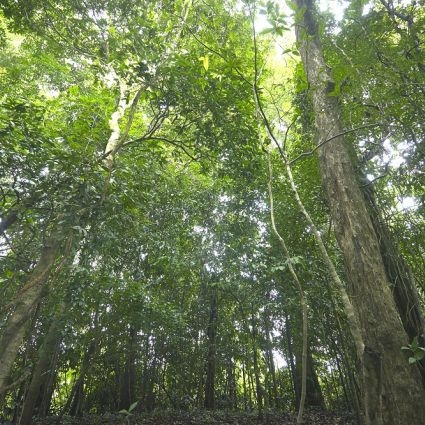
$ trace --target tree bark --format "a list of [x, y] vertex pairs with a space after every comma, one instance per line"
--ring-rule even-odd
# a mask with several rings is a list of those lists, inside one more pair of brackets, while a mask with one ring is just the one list
[[59, 354], [59, 344], [58, 344], [53, 354], [53, 357], [50, 361], [50, 370], [48, 371], [43, 393], [40, 396], [40, 404], [37, 412], [37, 416], [41, 418], [45, 418], [48, 414], [50, 409], [52, 399], [54, 391], [54, 386], [57, 373], [56, 367], [57, 365]]
[[294, 392], [294, 408], [297, 409], [299, 408], [301, 393], [299, 382], [296, 376], [295, 368], [294, 353], [292, 345], [292, 336], [290, 319], [288, 315], [289, 314], [285, 314], [285, 333], [287, 342], [288, 354], [289, 365], [290, 369]]
[[215, 287], [211, 290], [210, 313], [207, 331], [208, 343], [208, 349], [206, 369], [205, 395], [204, 406], [208, 409], [215, 409], [215, 383], [216, 361], [216, 344], [217, 322], [217, 291]]
[[129, 332], [129, 338], [128, 349], [125, 367], [124, 372], [121, 377], [120, 396], [120, 404], [119, 409], [128, 409], [131, 404], [135, 401], [135, 393], [136, 371], [135, 363], [136, 357], [136, 339], [137, 333], [135, 328], [131, 328]]
[[[381, 254], [387, 275], [394, 298], [398, 312], [410, 341], [417, 337], [420, 346], [425, 347], [425, 322], [419, 297], [413, 276], [408, 265], [400, 253], [391, 236], [390, 231], [383, 219], [371, 188], [367, 188], [363, 191], [369, 208], [369, 212], [378, 240]], [[420, 368], [424, 389], [425, 387], [425, 358], [420, 361]]]
[[363, 353], [363, 381], [365, 423], [386, 425], [404, 423], [419, 425], [425, 423], [425, 412], [423, 401], [425, 394], [422, 385], [420, 373], [416, 365], [409, 365], [401, 349], [408, 341], [393, 299], [376, 235], [362, 194], [358, 184], [352, 160], [352, 152], [343, 136], [336, 137], [327, 143], [320, 144], [326, 140], [343, 132], [341, 120], [341, 110], [336, 97], [328, 95], [333, 91], [334, 84], [324, 59], [315, 21], [312, 0], [295, 0], [302, 16], [296, 27], [297, 40], [312, 94], [316, 130], [318, 137], [320, 166], [323, 186], [326, 192], [335, 228], [336, 238], [344, 256], [346, 272], [351, 291], [351, 296], [361, 327], [365, 347]]
[[258, 361], [257, 342], [257, 326], [255, 317], [254, 312], [254, 307], [252, 302], [251, 305], [251, 317], [252, 337], [252, 341], [253, 363], [254, 372], [256, 395], [256, 399], [259, 419], [263, 419], [263, 389], [261, 383], [260, 377], [260, 373]]
[[49, 237], [45, 243], [39, 260], [31, 274], [26, 284], [20, 292], [18, 300], [9, 316], [0, 340], [0, 395], [4, 392], [7, 386], [10, 372], [15, 360], [20, 346], [24, 338], [29, 317], [43, 295], [44, 288], [53, 266], [60, 246], [60, 241], [54, 237]]
[[[314, 367], [313, 360], [310, 348], [308, 348], [307, 354], [306, 371], [307, 369], [306, 386], [306, 390], [305, 407], [307, 408], [311, 407], [320, 408], [322, 411], [325, 407], [324, 399], [315, 369]], [[302, 373], [302, 361], [301, 350], [299, 346], [295, 351], [296, 367], [296, 375], [297, 385], [298, 389], [301, 385]]]
[[227, 407], [233, 409], [237, 409], [237, 389], [235, 373], [235, 365], [231, 357], [227, 361], [227, 366], [226, 370], [227, 374], [226, 385], [226, 391]]
[[49, 368], [50, 366], [59, 342], [60, 334], [60, 318], [63, 306], [61, 312], [57, 314], [53, 320], [43, 343], [39, 351], [38, 360], [34, 368], [29, 387], [26, 394], [23, 408], [19, 422], [19, 425], [31, 425], [32, 421], [32, 417], [38, 400], [40, 399], [40, 395], [44, 393], [43, 390], [49, 376]]
[[271, 327], [271, 321], [267, 311], [266, 310], [265, 319], [265, 324], [266, 350], [266, 354], [269, 372], [271, 379], [271, 389], [270, 406], [278, 408], [278, 393], [277, 386], [276, 373], [273, 353], [273, 349], [272, 342], [270, 334]]
[[94, 353], [96, 348], [96, 344], [93, 339], [89, 344], [87, 349], [84, 354], [78, 377], [73, 386], [70, 394], [67, 401], [66, 405], [64, 406], [57, 419], [57, 423], [61, 423], [61, 421], [65, 413], [69, 410], [71, 416], [79, 416], [82, 412], [82, 406], [84, 395], [84, 381], [87, 373], [90, 367], [91, 358]]
[[[17, 300], [5, 326], [0, 342], [0, 397], [7, 387], [7, 380], [16, 357], [20, 345], [24, 337], [28, 317], [34, 307], [42, 297], [44, 288], [59, 251], [61, 243], [65, 236], [56, 230], [51, 233], [44, 246], [39, 261], [29, 277], [28, 282], [17, 296]], [[126, 101], [128, 90], [125, 80], [119, 79], [120, 95], [117, 110], [112, 114], [109, 122], [111, 133], [106, 146], [104, 156], [104, 163], [107, 168], [108, 173], [104, 181], [104, 186], [98, 206], [102, 205], [107, 195], [114, 160], [118, 151], [122, 146], [132, 125], [135, 110], [142, 90], [137, 92], [131, 104]], [[11, 211], [9, 217], [3, 218], [2, 224], [2, 232], [15, 221], [18, 213]], [[119, 123], [125, 112], [131, 105], [131, 110], [124, 134], [121, 134]]]
[[244, 410], [247, 411], [248, 409], [248, 402], [247, 404], [248, 396], [246, 378], [246, 369], [245, 360], [242, 364], [242, 373], [243, 391], [243, 402]]

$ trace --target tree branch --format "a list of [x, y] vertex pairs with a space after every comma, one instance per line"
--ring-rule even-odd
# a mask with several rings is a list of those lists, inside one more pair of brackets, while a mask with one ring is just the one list
[[184, 144], [184, 143], [178, 140], [171, 140], [167, 138], [159, 136], [153, 137], [155, 136], [141, 136], [143, 137], [127, 142], [122, 146], [126, 146], [138, 143], [144, 141], [160, 141], [171, 144], [172, 145], [180, 149], [190, 158], [194, 161], [197, 161], [198, 159], [188, 152], [187, 148]]
[[331, 141], [346, 134], [348, 134], [357, 131], [361, 129], [380, 126], [383, 123], [373, 123], [369, 124], [366, 124], [355, 128], [349, 129], [348, 129], [340, 133], [325, 140], [314, 147], [311, 151], [302, 153], [288, 163], [291, 165], [297, 161], [304, 157], [310, 156], [316, 152], [319, 148]]

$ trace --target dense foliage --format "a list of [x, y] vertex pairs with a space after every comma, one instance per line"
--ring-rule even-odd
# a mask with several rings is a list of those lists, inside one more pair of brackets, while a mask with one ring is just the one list
[[[344, 279], [343, 257], [334, 235], [334, 224], [321, 186], [311, 87], [294, 40], [293, 27], [303, 13], [294, 3], [207, 0], [4, 1], [0, 4], [0, 276], [2, 355], [6, 355], [14, 335], [22, 334], [6, 380], [0, 386], [0, 417], [25, 425], [31, 423], [31, 416], [97, 414], [126, 410], [123, 415], [164, 410], [218, 409], [276, 413], [297, 410], [302, 396], [302, 368], [306, 369], [306, 409], [361, 411], [361, 378], [356, 370], [356, 353], [340, 292], [333, 282], [311, 226], [297, 203], [297, 195], [315, 224], [338, 274]], [[378, 234], [391, 245], [381, 245], [391, 281], [391, 258], [402, 258], [413, 278], [422, 309], [425, 286], [424, 148], [425, 130], [425, 8], [421, 1], [354, 1], [350, 2], [340, 21], [330, 12], [315, 11], [323, 50], [333, 81], [328, 93], [339, 100], [343, 125], [361, 186]], [[405, 362], [419, 368], [425, 353], [423, 334], [409, 334], [404, 346]], [[269, 220], [271, 195], [274, 201], [274, 222], [288, 249], [284, 252]], [[303, 332], [302, 298], [306, 300], [308, 333]], [[307, 338], [306, 362], [303, 367], [303, 336]], [[41, 288], [31, 301], [25, 301], [36, 288]], [[23, 314], [13, 322], [20, 307]]]

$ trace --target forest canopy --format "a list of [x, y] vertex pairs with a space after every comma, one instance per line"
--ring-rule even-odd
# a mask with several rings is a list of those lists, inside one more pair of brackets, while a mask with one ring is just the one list
[[0, 424], [67, 423], [73, 417], [108, 416], [117, 423], [132, 423], [163, 414], [173, 423], [357, 423], [362, 425], [425, 424], [425, 189], [425, 4], [423, 0], [356, 0], [350, 1], [278, 0], [3, 0], [0, 4], [0, 404]]

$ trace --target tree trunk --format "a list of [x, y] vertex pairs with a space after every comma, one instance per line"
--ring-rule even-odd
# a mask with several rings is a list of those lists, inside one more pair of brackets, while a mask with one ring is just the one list
[[248, 410], [248, 406], [247, 402], [248, 398], [247, 388], [246, 377], [246, 369], [245, 360], [242, 364], [242, 373], [243, 391], [243, 400], [244, 410], [246, 411]]
[[[321, 389], [316, 372], [314, 367], [313, 360], [310, 348], [308, 348], [307, 357], [307, 362], [306, 366], [307, 370], [306, 387], [306, 393], [305, 406], [306, 408], [311, 407], [320, 408], [322, 411], [325, 407], [323, 395]], [[295, 350], [296, 366], [296, 375], [297, 385], [298, 389], [301, 385], [302, 373], [302, 353], [300, 347]]]
[[266, 347], [266, 354], [269, 372], [271, 379], [271, 389], [270, 406], [273, 407], [278, 407], [278, 395], [277, 386], [275, 365], [274, 361], [272, 341], [270, 336], [271, 324], [270, 318], [267, 312], [266, 314], [265, 319], [265, 325]]
[[19, 422], [19, 425], [30, 425], [32, 422], [32, 418], [37, 401], [44, 392], [46, 383], [49, 376], [49, 368], [60, 339], [60, 318], [63, 306], [61, 312], [56, 315], [51, 324], [42, 346], [39, 351], [38, 361], [37, 362], [34, 369], [31, 380], [25, 399], [23, 408]]
[[51, 403], [54, 391], [54, 386], [57, 373], [56, 366], [58, 361], [59, 353], [59, 344], [54, 352], [50, 364], [50, 369], [47, 374], [47, 377], [45, 381], [45, 385], [43, 393], [40, 395], [41, 399], [37, 414], [41, 418], [45, 418], [49, 413]]
[[[363, 192], [369, 207], [369, 212], [375, 232], [378, 238], [381, 255], [383, 260], [388, 279], [390, 283], [397, 309], [410, 342], [417, 336], [420, 346], [425, 347], [425, 321], [415, 282], [409, 267], [391, 238], [390, 231], [382, 218], [378, 207], [374, 198], [372, 189], [367, 187]], [[424, 389], [425, 387], [425, 357], [420, 363], [420, 368]]]
[[[337, 98], [328, 94], [333, 90], [334, 85], [324, 59], [314, 19], [312, 0], [296, 0], [299, 10], [303, 11], [301, 20], [296, 27], [296, 33], [301, 55], [312, 92], [316, 131], [318, 135], [319, 153], [322, 181], [328, 200], [335, 227], [336, 238], [344, 256], [347, 277], [350, 285], [352, 301], [361, 326], [365, 346], [363, 353], [363, 383], [365, 418], [366, 424], [401, 424], [422, 425], [425, 421], [425, 412], [423, 401], [425, 394], [422, 385], [420, 373], [416, 365], [410, 365], [400, 347], [407, 344], [408, 340], [399, 316], [393, 299], [376, 235], [362, 194], [358, 184], [352, 161], [353, 156], [343, 136], [336, 136], [343, 132], [340, 107]], [[336, 137], [325, 143], [331, 137]]]
[[211, 289], [210, 315], [207, 332], [208, 342], [208, 349], [206, 369], [205, 395], [204, 406], [208, 409], [215, 409], [215, 383], [216, 361], [216, 344], [217, 322], [217, 291], [215, 287]]
[[75, 385], [74, 395], [72, 401], [70, 409], [70, 416], [82, 416], [83, 412], [83, 408], [82, 403], [83, 405], [84, 391], [84, 376], [80, 376]]
[[260, 373], [258, 361], [257, 342], [257, 326], [255, 317], [254, 312], [254, 307], [251, 302], [251, 317], [252, 337], [252, 341], [253, 363], [254, 372], [256, 395], [256, 399], [259, 419], [262, 419], [263, 415], [263, 389], [261, 383], [260, 377]]
[[[329, 296], [331, 300], [334, 316], [336, 320], [336, 324], [337, 338], [335, 339], [331, 332], [329, 336], [330, 346], [331, 344], [334, 348], [335, 357], [339, 354], [343, 362], [344, 367], [349, 384], [352, 404], [355, 411], [359, 423], [361, 423], [363, 418], [362, 413], [361, 398], [359, 393], [358, 380], [356, 379], [355, 370], [353, 363], [349, 357], [350, 349], [345, 342], [345, 336], [338, 316], [338, 312], [332, 295], [329, 292]], [[333, 328], [332, 322], [327, 321], [330, 323], [326, 326], [329, 328]]]
[[285, 331], [287, 342], [289, 364], [294, 391], [294, 409], [298, 409], [300, 402], [301, 393], [300, 386], [298, 380], [296, 376], [295, 366], [294, 355], [292, 344], [292, 336], [290, 319], [287, 313], [285, 316]]
[[135, 400], [135, 389], [136, 373], [135, 368], [136, 346], [136, 339], [137, 333], [135, 329], [131, 327], [129, 334], [129, 338], [128, 351], [126, 361], [125, 369], [122, 375], [120, 393], [120, 405], [119, 409], [128, 409]]
[[248, 370], [248, 381], [249, 399], [249, 409], [251, 412], [254, 408], [253, 403], [253, 398], [255, 393], [254, 386], [254, 380], [252, 374], [252, 370], [250, 367]]
[[343, 390], [345, 405], [345, 409], [349, 409], [350, 405], [350, 400], [348, 391], [347, 386], [345, 380], [345, 376], [342, 369], [339, 357], [335, 352], [335, 361], [337, 368], [338, 372], [338, 376], [342, 390]]
[[60, 246], [60, 242], [52, 236], [45, 243], [39, 260], [31, 274], [27, 282], [18, 295], [18, 300], [9, 316], [0, 340], [0, 395], [4, 392], [7, 386], [10, 372], [15, 360], [20, 346], [25, 336], [28, 320], [32, 312], [42, 297], [44, 289], [57, 255]]
[[57, 423], [61, 423], [64, 414], [69, 410], [71, 416], [76, 416], [82, 414], [82, 406], [84, 394], [84, 383], [85, 377], [90, 367], [91, 358], [95, 350], [96, 346], [95, 342], [93, 339], [89, 344], [88, 348], [84, 354], [78, 377], [73, 386], [69, 397], [66, 404], [58, 417]]
[[227, 366], [226, 371], [227, 373], [226, 390], [227, 406], [232, 409], [237, 409], [237, 389], [235, 373], [235, 367], [234, 363], [230, 357], [227, 362]]

